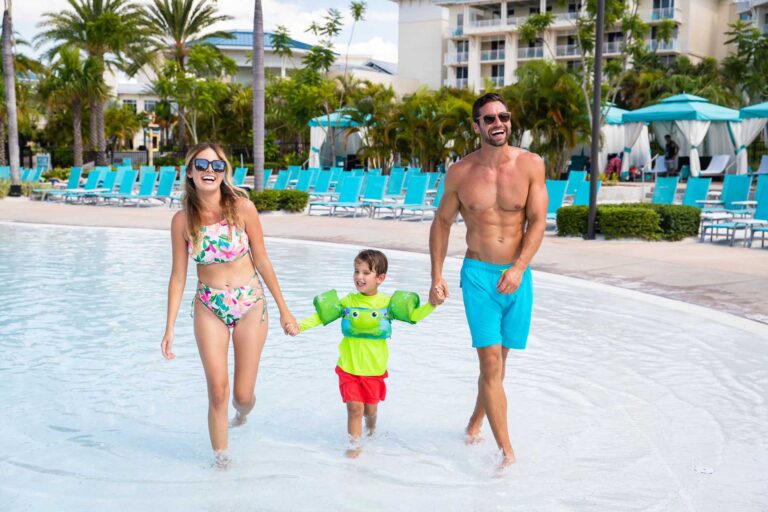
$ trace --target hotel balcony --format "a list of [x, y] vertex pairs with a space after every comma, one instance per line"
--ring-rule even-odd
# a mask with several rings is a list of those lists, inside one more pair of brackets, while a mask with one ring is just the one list
[[674, 39], [666, 41], [652, 39], [647, 41], [647, 47], [648, 51], [653, 52], [670, 52], [679, 50], [678, 46], [678, 41]]
[[483, 78], [483, 82], [489, 82], [495, 86], [496, 87], [503, 87], [504, 85], [504, 77], [500, 76], [484, 76]]
[[468, 88], [468, 78], [457, 78], [453, 79], [449, 78], [444, 81], [444, 85], [447, 87], [458, 88]]
[[622, 52], [624, 44], [624, 41], [614, 41], [612, 42], [604, 42], [603, 47], [603, 51], [604, 55], [618, 54]]
[[474, 19], [469, 21], [468, 25], [473, 28], [499, 27], [503, 24], [503, 20], [500, 18], [491, 18], [489, 19]]
[[751, 0], [751, 8], [755, 8], [768, 5], [768, 0]]
[[671, 20], [681, 23], [683, 18], [682, 14], [682, 10], [678, 8], [660, 8], [658, 9], [652, 9], [650, 12], [650, 16], [643, 16], [644, 21], [648, 21]]
[[580, 48], [576, 45], [558, 45], [556, 48], [556, 57], [563, 57], [580, 56], [581, 52]]
[[518, 59], [522, 60], [525, 59], [539, 59], [543, 58], [544, 49], [541, 45], [536, 47], [528, 47], [518, 48]]
[[450, 27], [449, 30], [450, 37], [460, 37], [464, 35], [464, 27], [462, 26], [457, 26], [453, 27]]
[[498, 49], [496, 50], [485, 50], [481, 51], [480, 59], [482, 62], [495, 61], [503, 61], [505, 58], [505, 49]]
[[469, 58], [468, 52], [459, 52], [457, 53], [449, 53], [445, 55], [444, 62], [445, 65], [456, 65], [468, 62]]

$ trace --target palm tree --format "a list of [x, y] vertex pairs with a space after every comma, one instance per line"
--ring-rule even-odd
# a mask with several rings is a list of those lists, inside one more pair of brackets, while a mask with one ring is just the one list
[[[214, 0], [152, 0], [151, 4], [147, 6], [148, 12], [147, 17], [148, 27], [154, 36], [153, 47], [160, 51], [169, 52], [172, 59], [177, 64], [177, 68], [181, 74], [186, 71], [186, 59], [189, 53], [191, 42], [213, 37], [228, 39], [234, 38], [230, 33], [221, 31], [207, 32], [214, 24], [232, 19], [230, 16], [217, 14], [217, 8]], [[179, 133], [179, 143], [183, 148], [186, 138], [186, 128], [184, 123], [178, 123]]]
[[12, 9], [11, 0], [5, 0], [5, 5], [2, 28], [2, 36], [3, 46], [2, 50], [6, 108], [7, 112], [8, 140], [11, 174], [11, 186], [10, 196], [21, 196], [21, 183], [19, 170], [20, 160], [18, 138], [18, 124], [16, 104], [15, 74], [12, 47]]
[[[136, 66], [129, 66], [129, 59], [140, 62], [146, 58], [147, 50], [143, 41], [147, 33], [143, 23], [144, 17], [139, 5], [129, 0], [67, 0], [71, 10], [43, 13], [43, 21], [38, 25], [44, 29], [36, 38], [38, 46], [51, 41], [53, 46], [46, 52], [49, 58], [53, 57], [62, 46], [75, 46], [85, 51], [94, 61], [94, 73], [102, 82], [105, 69], [114, 67], [124, 69]], [[106, 140], [104, 130], [104, 105], [105, 97], [92, 97], [90, 101], [91, 123], [91, 143], [97, 151], [97, 164], [106, 165]]]
[[73, 147], [74, 163], [75, 167], [81, 167], [83, 162], [82, 115], [84, 105], [88, 103], [91, 98], [103, 98], [106, 94], [106, 86], [98, 74], [98, 66], [93, 58], [83, 58], [79, 49], [74, 47], [63, 47], [58, 50], [57, 60], [52, 63], [50, 74], [39, 84], [39, 95], [46, 99], [50, 109], [54, 110], [62, 107], [71, 109], [73, 121]]
[[253, 143], [254, 165], [254, 187], [257, 192], [263, 190], [264, 152], [265, 97], [264, 52], [263, 14], [261, 0], [254, 0], [254, 7], [252, 61], [253, 114]]

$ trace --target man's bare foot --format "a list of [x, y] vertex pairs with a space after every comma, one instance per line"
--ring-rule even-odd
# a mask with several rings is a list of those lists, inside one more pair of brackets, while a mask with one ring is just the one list
[[479, 430], [476, 432], [472, 432], [468, 427], [465, 431], [465, 436], [464, 441], [466, 445], [475, 445], [483, 442], [483, 438]]
[[235, 417], [231, 420], [229, 424], [230, 428], [236, 428], [241, 426], [247, 423], [247, 415], [241, 414], [240, 412], [236, 412]]

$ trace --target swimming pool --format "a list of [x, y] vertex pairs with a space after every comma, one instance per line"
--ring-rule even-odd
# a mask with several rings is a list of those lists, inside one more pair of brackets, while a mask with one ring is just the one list
[[[257, 405], [246, 426], [230, 432], [230, 452], [235, 462], [228, 471], [213, 471], [205, 420], [207, 404], [204, 380], [188, 315], [195, 280], [192, 268], [176, 329], [175, 362], [163, 361], [158, 348], [165, 322], [165, 297], [170, 264], [169, 235], [159, 231], [0, 224], [0, 433], [0, 501], [2, 510], [366, 510], [765, 510], [768, 506], [768, 408], [768, 327], [712, 311], [633, 292], [552, 275], [535, 273], [536, 303], [529, 349], [510, 354], [506, 384], [512, 441], [519, 461], [503, 478], [493, 478], [494, 442], [486, 424], [482, 446], [465, 447], [460, 436], [474, 402], [477, 364], [470, 346], [458, 286], [459, 261], [448, 260], [446, 272], [452, 293], [451, 301], [419, 325], [395, 324], [391, 352], [388, 398], [380, 408], [379, 432], [356, 461], [344, 458], [346, 417], [333, 371], [340, 337], [337, 325], [313, 330], [297, 338], [284, 337], [276, 328], [276, 308], [270, 303], [272, 329], [264, 354], [257, 387]], [[312, 295], [330, 288], [351, 290], [351, 261], [359, 248], [269, 239], [268, 247], [288, 302], [298, 318], [310, 313]], [[423, 295], [429, 286], [429, 257], [389, 251], [390, 272], [382, 290], [411, 289]]]

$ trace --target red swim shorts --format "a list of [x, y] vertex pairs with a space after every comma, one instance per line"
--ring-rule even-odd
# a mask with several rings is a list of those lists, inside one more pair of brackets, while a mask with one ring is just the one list
[[337, 365], [335, 370], [339, 378], [339, 386], [343, 402], [353, 401], [362, 402], [366, 404], [376, 404], [380, 401], [385, 400], [386, 392], [386, 385], [384, 380], [388, 375], [388, 371], [379, 376], [359, 376], [350, 374], [344, 371]]

